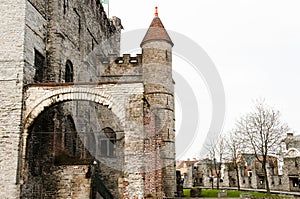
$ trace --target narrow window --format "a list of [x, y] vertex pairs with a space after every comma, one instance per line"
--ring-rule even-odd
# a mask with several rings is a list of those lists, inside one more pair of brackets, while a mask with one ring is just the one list
[[64, 0], [63, 5], [63, 13], [66, 14], [66, 0]]
[[299, 182], [297, 178], [293, 178], [292, 180], [293, 184], [293, 187], [298, 187], [298, 184]]
[[72, 62], [68, 60], [66, 63], [65, 70], [65, 82], [73, 82], [73, 66]]
[[35, 51], [34, 65], [35, 71], [34, 82], [37, 83], [39, 83], [43, 81], [44, 72], [45, 58], [41, 53], [36, 50]]
[[78, 17], [78, 34], [80, 34], [81, 30], [81, 19], [79, 18], [81, 18], [76, 8], [73, 8], [73, 10]]
[[282, 181], [280, 177], [279, 179], [279, 185], [283, 184], [282, 183]]
[[78, 136], [77, 136], [75, 124], [73, 120], [72, 116], [68, 115], [66, 119], [64, 137], [64, 148], [67, 155], [71, 157], [75, 157], [78, 149]]
[[79, 15], [78, 24], [78, 34], [80, 34], [81, 30], [81, 20]]
[[102, 135], [100, 139], [100, 154], [101, 156], [110, 157], [114, 157], [115, 155], [115, 145], [114, 147], [116, 140], [116, 133], [110, 128], [104, 128], [102, 131]]
[[100, 148], [101, 154], [101, 156], [107, 156], [108, 149], [107, 151], [108, 148], [107, 146], [108, 140], [106, 139], [102, 139], [100, 142], [101, 150]]

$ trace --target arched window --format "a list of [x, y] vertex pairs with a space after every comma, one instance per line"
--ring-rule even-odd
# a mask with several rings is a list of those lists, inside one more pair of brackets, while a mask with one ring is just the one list
[[65, 72], [65, 82], [73, 82], [73, 65], [71, 61], [69, 59], [66, 63]]
[[100, 156], [109, 157], [114, 157], [115, 155], [115, 146], [114, 146], [116, 142], [116, 134], [112, 129], [107, 127], [107, 128], [102, 129], [101, 136], [100, 134], [98, 146], [100, 147], [98, 151], [99, 151], [100, 155]]
[[76, 156], [78, 152], [78, 138], [77, 136], [75, 124], [73, 119], [72, 116], [68, 115], [65, 122], [64, 142], [64, 147], [66, 154], [72, 157]]

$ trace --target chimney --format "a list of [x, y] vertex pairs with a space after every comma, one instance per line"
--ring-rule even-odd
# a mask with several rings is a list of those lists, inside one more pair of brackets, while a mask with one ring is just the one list
[[294, 134], [292, 133], [287, 133], [287, 138], [293, 137]]

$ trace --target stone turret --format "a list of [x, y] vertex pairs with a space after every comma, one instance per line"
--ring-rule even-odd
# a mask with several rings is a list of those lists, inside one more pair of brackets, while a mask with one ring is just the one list
[[142, 60], [143, 64], [143, 78], [145, 86], [145, 93], [158, 92], [173, 93], [174, 89], [172, 77], [172, 51], [173, 43], [169, 36], [156, 12], [153, 20], [141, 44], [142, 52], [143, 56]]
[[174, 110], [174, 83], [172, 77], [172, 51], [173, 43], [171, 39], [158, 16], [157, 7], [156, 8], [155, 16], [141, 44], [142, 52], [143, 74], [145, 100], [149, 103], [150, 110], [155, 116], [155, 132], [157, 139], [161, 139], [161, 142], [158, 142], [160, 152], [159, 153], [160, 164], [157, 165], [157, 170], [161, 170], [162, 174], [162, 190], [167, 197], [173, 197], [176, 191], [175, 166], [175, 149]]

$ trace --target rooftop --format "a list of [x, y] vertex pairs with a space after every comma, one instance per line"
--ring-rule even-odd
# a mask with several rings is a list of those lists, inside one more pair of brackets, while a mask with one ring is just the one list
[[141, 46], [145, 43], [150, 41], [159, 40], [163, 40], [169, 43], [173, 46], [174, 45], [170, 37], [165, 29], [163, 24], [158, 16], [157, 6], [156, 9], [155, 16], [151, 23], [149, 28], [145, 36], [144, 37], [143, 41], [141, 42]]

